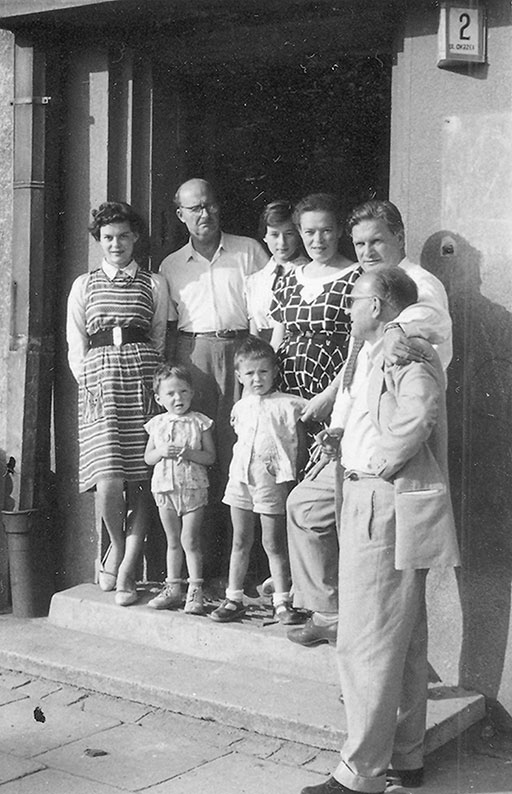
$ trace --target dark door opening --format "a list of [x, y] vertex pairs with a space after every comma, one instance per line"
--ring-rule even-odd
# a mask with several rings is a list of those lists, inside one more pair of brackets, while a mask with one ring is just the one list
[[[368, 197], [386, 198], [388, 194], [391, 63], [389, 56], [348, 57], [309, 66], [307, 62], [284, 68], [271, 65], [265, 70], [253, 71], [225, 65], [181, 79], [166, 66], [158, 70], [157, 84], [163, 92], [161, 99], [162, 115], [156, 114], [155, 135], [164, 146], [159, 169], [163, 182], [167, 182], [166, 197], [168, 202], [180, 181], [195, 176], [203, 176], [215, 185], [223, 205], [223, 226], [227, 231], [257, 236], [258, 217], [265, 203], [277, 198], [296, 200], [310, 192], [325, 191], [337, 194], [347, 209]], [[167, 207], [160, 206], [167, 220], [161, 239], [165, 253], [183, 243], [183, 233]], [[165, 160], [175, 165], [165, 173]]]

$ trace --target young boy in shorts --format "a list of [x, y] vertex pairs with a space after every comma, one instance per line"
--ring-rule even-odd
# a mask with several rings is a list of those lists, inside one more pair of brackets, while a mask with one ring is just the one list
[[299, 418], [307, 402], [302, 398], [273, 390], [277, 370], [275, 352], [268, 343], [257, 337], [249, 336], [242, 342], [235, 355], [235, 371], [243, 389], [242, 397], [232, 408], [231, 422], [237, 436], [223, 502], [230, 506], [233, 529], [233, 541], [225, 600], [209, 617], [218, 622], [228, 622], [239, 619], [245, 612], [243, 601], [243, 584], [248, 568], [250, 551], [253, 544], [256, 514], [260, 517], [263, 547], [267, 555], [274, 585], [273, 602], [275, 614], [281, 623], [288, 625], [303, 622], [304, 617], [291, 607], [290, 590], [291, 583], [286, 536], [286, 500], [306, 452], [305, 432]]

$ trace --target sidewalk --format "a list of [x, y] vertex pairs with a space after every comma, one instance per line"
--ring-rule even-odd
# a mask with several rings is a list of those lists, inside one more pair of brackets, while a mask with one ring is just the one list
[[[109, 794], [142, 791], [148, 794], [299, 794], [302, 787], [320, 782], [337, 764], [337, 753], [226, 726], [210, 720], [202, 720], [142, 705], [127, 699], [120, 699], [18, 672], [0, 669], [0, 794]], [[421, 794], [510, 794], [512, 790], [512, 742], [496, 736], [480, 740], [480, 726], [475, 727], [426, 759], [426, 781]]]

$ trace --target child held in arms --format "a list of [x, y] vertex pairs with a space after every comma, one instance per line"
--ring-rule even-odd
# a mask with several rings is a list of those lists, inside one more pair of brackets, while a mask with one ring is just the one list
[[287, 547], [285, 513], [286, 500], [306, 453], [305, 432], [299, 418], [307, 402], [303, 398], [278, 392], [273, 388], [277, 372], [275, 352], [269, 343], [250, 335], [241, 344], [235, 354], [235, 370], [243, 389], [242, 397], [232, 408], [231, 421], [238, 439], [234, 446], [228, 481], [223, 501], [230, 506], [233, 529], [233, 544], [230, 559], [229, 576], [226, 598], [209, 617], [218, 622], [228, 622], [239, 619], [245, 612], [243, 600], [243, 584], [248, 568], [250, 551], [253, 544], [256, 514], [260, 517], [263, 547], [267, 555], [274, 586], [273, 601], [275, 615], [281, 623], [288, 625], [303, 622], [303, 615], [291, 607], [290, 591], [291, 581]]

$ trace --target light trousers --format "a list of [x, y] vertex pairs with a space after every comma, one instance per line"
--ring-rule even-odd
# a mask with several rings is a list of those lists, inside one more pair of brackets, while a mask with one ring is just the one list
[[338, 461], [330, 461], [323, 468], [314, 470], [290, 492], [287, 503], [287, 527], [290, 561], [293, 590], [293, 602], [295, 607], [316, 611], [334, 613], [338, 611], [338, 560], [339, 552], [336, 517], [339, 512], [337, 508], [337, 499], [341, 499], [342, 477], [342, 470]]
[[427, 651], [427, 627], [425, 597], [426, 570], [394, 570], [395, 530], [394, 486], [378, 477], [354, 481], [345, 479], [340, 523], [339, 608], [337, 655], [347, 721], [348, 737], [341, 751], [341, 760], [333, 776], [348, 788], [363, 792], [383, 792], [386, 785], [386, 768], [413, 769], [423, 766], [423, 744], [425, 732], [428, 676]]

